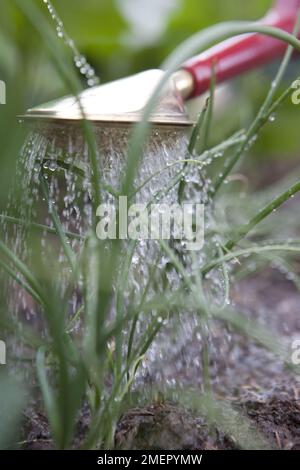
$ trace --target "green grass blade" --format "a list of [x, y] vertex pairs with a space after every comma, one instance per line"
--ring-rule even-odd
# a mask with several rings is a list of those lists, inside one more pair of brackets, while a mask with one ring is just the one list
[[38, 350], [36, 360], [37, 375], [42, 392], [45, 405], [47, 412], [48, 417], [55, 441], [59, 444], [63, 439], [61, 434], [62, 432], [61, 422], [59, 410], [55, 395], [50, 385], [47, 377], [45, 357], [45, 350], [43, 347]]
[[[247, 138], [243, 144], [238, 149], [229, 161], [227, 161], [226, 165], [214, 184], [214, 186], [211, 191], [211, 196], [215, 197], [216, 193], [220, 190], [224, 182], [246, 150], [253, 137], [256, 136], [266, 122], [271, 113], [272, 105], [274, 97], [280, 85], [289, 64], [293, 51], [293, 47], [291, 43], [284, 56], [276, 76], [273, 82], [266, 98], [255, 119], [247, 132]], [[296, 23], [293, 34], [296, 38], [300, 27], [300, 15], [299, 13]]]
[[[11, 224], [26, 227], [42, 232], [45, 232], [51, 234], [57, 235], [57, 232], [55, 228], [52, 228], [46, 225], [33, 222], [28, 223], [28, 222], [19, 218], [14, 217], [2, 214], [0, 214], [0, 219]], [[64, 231], [64, 236], [71, 239], [83, 240], [84, 236], [72, 232], [66, 231]]]
[[204, 30], [187, 41], [172, 54], [163, 65], [167, 71], [157, 86], [145, 107], [141, 120], [134, 128], [128, 150], [128, 162], [122, 186], [122, 195], [128, 195], [133, 185], [135, 178], [141, 159], [143, 146], [145, 143], [151, 127], [150, 120], [151, 114], [156, 105], [161, 93], [171, 76], [183, 63], [197, 52], [205, 50], [214, 42], [222, 41], [231, 37], [243, 34], [257, 32], [284, 41], [300, 51], [300, 42], [295, 36], [280, 29], [267, 26], [263, 26], [256, 23], [238, 22], [222, 23]]
[[0, 265], [5, 272], [16, 282], [35, 300], [41, 305], [42, 301], [34, 289], [33, 289], [16, 274], [4, 261], [0, 260]]
[[276, 244], [272, 245], [258, 246], [253, 246], [249, 248], [242, 249], [225, 254], [219, 258], [213, 261], [203, 268], [201, 271], [204, 276], [213, 269], [218, 266], [225, 262], [228, 262], [241, 257], [247, 257], [254, 254], [258, 254], [272, 252], [288, 252], [298, 254], [300, 251], [300, 244], [299, 246], [288, 244]]
[[261, 222], [265, 219], [271, 214], [275, 211], [287, 201], [300, 191], [300, 182], [297, 182], [287, 190], [280, 195], [268, 204], [255, 216], [246, 224], [242, 226], [237, 229], [237, 235], [234, 239], [227, 242], [224, 248], [225, 253], [229, 251], [236, 245], [247, 235]]
[[17, 270], [24, 278], [27, 282], [30, 287], [35, 293], [38, 298], [44, 302], [44, 295], [43, 291], [39, 282], [26, 266], [8, 247], [0, 240], [0, 250], [13, 264]]

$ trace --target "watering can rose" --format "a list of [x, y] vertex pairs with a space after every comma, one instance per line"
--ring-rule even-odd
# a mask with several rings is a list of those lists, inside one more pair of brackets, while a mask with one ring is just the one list
[[118, 202], [118, 208], [113, 204], [101, 204], [97, 209], [96, 215], [101, 218], [96, 227], [97, 237], [101, 240], [109, 239], [156, 240], [182, 240], [187, 250], [201, 250], [204, 244], [204, 205], [195, 203], [179, 204], [174, 204], [170, 205], [166, 204], [133, 204], [128, 207], [128, 201], [126, 196], [120, 196]]

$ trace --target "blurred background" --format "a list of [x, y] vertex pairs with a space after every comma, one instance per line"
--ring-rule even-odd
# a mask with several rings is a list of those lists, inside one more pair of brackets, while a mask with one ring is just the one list
[[[51, 0], [66, 29], [80, 51], [94, 68], [103, 83], [148, 69], [157, 68], [174, 49], [193, 34], [215, 23], [236, 20], [255, 20], [261, 18], [272, 4], [273, 0], [253, 0], [249, 1], [227, 0]], [[16, 160], [28, 131], [17, 117], [29, 108], [70, 93], [57, 73], [40, 35], [19, 8], [18, 3], [34, 3], [40, 10], [45, 21], [54, 35], [56, 26], [52, 20], [43, 0], [0, 0], [0, 80], [5, 81], [7, 88], [6, 105], [0, 105], [0, 213], [4, 212], [14, 179]], [[300, 159], [299, 119], [300, 106], [294, 106], [289, 98], [271, 122], [266, 125], [251, 152], [244, 161], [242, 171], [249, 178], [251, 191], [268, 181], [280, 177], [299, 165]], [[222, 109], [215, 117], [212, 139], [217, 142], [242, 128], [247, 127], [257, 112], [268, 90], [278, 68], [278, 62], [238, 78], [226, 86]], [[0, 403], [4, 401], [3, 397], [10, 397], [12, 404], [5, 402], [5, 408], [18, 410], [21, 406], [18, 395], [15, 399], [8, 383], [7, 389], [0, 385]], [[289, 68], [283, 88], [287, 86], [299, 75], [299, 56], [295, 57]], [[0, 437], [6, 433], [8, 425], [1, 410]], [[6, 311], [6, 303], [1, 297], [7, 294], [0, 288], [0, 315]], [[70, 55], [70, 51], [56, 33], [56, 43]], [[199, 112], [199, 104], [193, 104], [193, 111]], [[16, 419], [11, 414], [7, 419]], [[81, 77], [83, 87], [85, 78]]]
[[[80, 50], [94, 67], [102, 82], [113, 80], [146, 69], [159, 67], [161, 63], [175, 47], [194, 33], [214, 23], [231, 20], [254, 20], [260, 18], [272, 4], [272, 0], [253, 0], [246, 2], [229, 0], [53, 0], [53, 4], [64, 23], [65, 28]], [[0, 200], [4, 202], [10, 183], [9, 175], [14, 167], [14, 160], [22, 141], [24, 130], [16, 119], [16, 115], [23, 113], [27, 108], [64, 95], [69, 92], [65, 87], [45, 51], [45, 46], [38, 34], [19, 9], [15, 0], [1, 0], [0, 33], [0, 78], [7, 83], [7, 105], [0, 105], [0, 139], [1, 143], [0, 168]], [[232, 82], [229, 88], [227, 104], [218, 118], [215, 127], [215, 138], [218, 139], [249, 123], [260, 104], [276, 71], [276, 63], [261, 70], [256, 71]], [[288, 101], [276, 120], [265, 128], [254, 150], [255, 158], [251, 161], [258, 163], [271, 160], [294, 159], [298, 155], [299, 144], [297, 119], [300, 110]], [[51, 28], [55, 31], [55, 26], [42, 0], [33, 0], [43, 13]], [[290, 68], [287, 79], [290, 83], [297, 75], [297, 59]], [[58, 37], [61, 47], [66, 47]]]

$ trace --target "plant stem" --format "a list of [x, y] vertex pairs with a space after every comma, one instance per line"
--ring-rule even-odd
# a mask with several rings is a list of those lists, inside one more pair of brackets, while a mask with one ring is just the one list
[[[269, 111], [272, 106], [273, 99], [278, 89], [290, 61], [293, 51], [293, 47], [289, 46], [285, 54], [277, 74], [273, 82], [266, 98], [255, 119], [247, 132], [247, 137], [244, 143], [239, 147], [237, 151], [227, 163], [222, 172], [217, 179], [211, 192], [213, 198], [222, 186], [224, 181], [233, 169], [238, 161], [247, 149], [247, 147], [252, 138], [257, 135], [257, 134], [266, 121], [266, 116], [269, 116]], [[293, 33], [294, 37], [298, 33], [300, 25], [300, 15], [299, 13]]]
[[234, 246], [252, 230], [255, 226], [261, 222], [267, 217], [298, 192], [300, 191], [300, 181], [299, 181], [286, 191], [275, 199], [265, 207], [254, 217], [246, 224], [240, 227], [237, 232], [237, 236], [233, 239], [227, 242], [224, 247], [224, 251], [227, 252], [231, 251]]

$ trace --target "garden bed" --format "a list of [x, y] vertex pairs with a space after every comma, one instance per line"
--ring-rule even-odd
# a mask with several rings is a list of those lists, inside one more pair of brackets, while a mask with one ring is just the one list
[[[216, 397], [228, 400], [234, 408], [248, 417], [252, 426], [259, 431], [273, 449], [300, 449], [300, 384], [292, 373], [263, 348], [259, 347], [252, 340], [233, 332], [229, 341], [223, 343], [223, 356], [219, 356], [212, 368], [214, 371], [213, 384]], [[201, 416], [184, 409], [180, 405], [160, 400], [146, 406], [128, 410], [122, 417], [117, 427], [115, 439], [117, 448], [154, 449], [235, 449], [239, 447], [232, 437], [223, 433], [221, 428], [209, 426]], [[293, 284], [275, 270], [267, 269], [259, 274], [238, 283], [232, 291], [232, 299], [250, 318], [257, 319], [281, 335], [288, 341], [300, 334], [300, 319], [299, 315], [300, 295]], [[22, 448], [27, 449], [46, 449], [53, 448], [47, 421], [43, 413], [31, 409], [26, 412]], [[201, 391], [201, 374], [190, 366], [176, 371], [181, 382], [197, 390]], [[88, 428], [89, 416], [83, 411], [79, 421], [75, 446], [80, 445], [81, 438]], [[195, 357], [199, 348], [199, 344], [195, 337], [179, 354], [186, 357]], [[214, 330], [214, 341], [218, 342], [222, 341], [223, 330]], [[174, 374], [170, 367], [178, 358], [168, 358], [168, 374]]]

